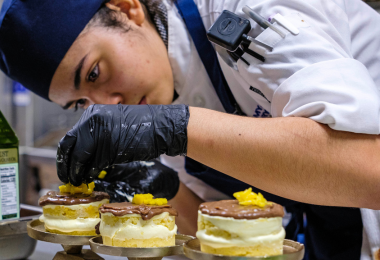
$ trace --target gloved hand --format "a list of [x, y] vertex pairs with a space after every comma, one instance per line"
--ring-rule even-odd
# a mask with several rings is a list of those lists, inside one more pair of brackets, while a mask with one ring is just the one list
[[173, 198], [177, 194], [180, 184], [177, 172], [170, 168], [162, 164], [157, 160], [143, 162], [141, 161], [115, 165], [110, 167], [105, 178], [101, 180], [95, 180], [95, 190], [107, 192], [110, 196], [110, 202], [116, 202], [131, 201], [134, 194], [142, 194], [151, 193], [157, 198], [165, 198], [169, 200]]
[[187, 151], [187, 126], [189, 118], [189, 110], [187, 105], [91, 105], [83, 114], [77, 123], [59, 143], [57, 154], [57, 169], [60, 180], [65, 183], [69, 182], [77, 187], [82, 183], [92, 182], [102, 170], [107, 170], [110, 166], [135, 161], [146, 161], [156, 158], [163, 153], [170, 156], [185, 155]]

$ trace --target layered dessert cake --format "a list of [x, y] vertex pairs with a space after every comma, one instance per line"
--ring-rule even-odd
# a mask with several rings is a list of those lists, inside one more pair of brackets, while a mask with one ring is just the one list
[[215, 202], [207, 202], [200, 205], [198, 216], [198, 230], [196, 235], [200, 242], [202, 252], [232, 256], [266, 256], [281, 255], [283, 252], [283, 244], [285, 236], [285, 231], [282, 225], [282, 219], [284, 215], [283, 207], [272, 202], [267, 202], [261, 194], [253, 193], [251, 188], [241, 192], [234, 193], [235, 200], [227, 200]]
[[100, 206], [106, 203], [109, 203], [109, 195], [106, 193], [93, 191], [94, 187], [94, 183], [87, 184], [89, 185], [83, 184], [79, 187], [75, 187], [70, 184], [60, 186], [60, 192], [51, 191], [39, 199], [39, 204], [43, 209], [43, 214], [40, 218], [40, 221], [45, 223], [44, 224], [46, 231], [53, 233], [69, 235], [77, 235], [94, 236], [96, 235], [95, 226], [100, 222], [99, 211]]
[[166, 199], [156, 199], [150, 194], [139, 194], [134, 196], [132, 203], [129, 202], [106, 204], [100, 207], [99, 211], [101, 215], [101, 220], [99, 228], [99, 232], [102, 236], [104, 245], [123, 247], [163, 247], [175, 245], [175, 236], [177, 232], [177, 227], [175, 223], [175, 217], [179, 215], [176, 210], [169, 206]]

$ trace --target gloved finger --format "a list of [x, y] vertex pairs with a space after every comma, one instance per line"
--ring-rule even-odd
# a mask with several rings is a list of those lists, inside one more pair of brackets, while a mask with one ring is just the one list
[[[81, 132], [80, 131], [81, 137], [79, 146], [81, 146], [81, 151], [86, 151], [86, 154], [78, 154], [78, 159], [82, 164], [86, 164], [84, 179], [88, 183], [93, 181], [97, 178], [101, 171], [107, 168], [115, 163], [116, 154], [121, 153], [118, 149], [121, 128], [120, 123], [121, 114], [118, 106], [114, 106], [94, 105], [89, 112], [89, 114], [80, 126]], [[81, 164], [76, 166], [80, 168]]]
[[[96, 164], [97, 163], [92, 160], [93, 156], [95, 147], [93, 139], [82, 134], [78, 136], [78, 139], [72, 151], [71, 156], [69, 172], [69, 177], [70, 181], [74, 186], [78, 186], [84, 183], [88, 183], [87, 178], [90, 171], [98, 171]], [[83, 129], [80, 130], [83, 132]]]
[[[73, 185], [79, 185], [83, 183], [88, 183], [92, 182], [97, 178], [101, 171], [108, 168], [112, 163], [112, 157], [108, 151], [112, 151], [111, 143], [104, 138], [96, 141], [92, 138], [88, 136], [81, 135], [74, 149], [72, 154], [72, 158], [70, 166], [70, 179]], [[96, 146], [95, 141], [98, 144]]]
[[85, 172], [83, 179], [85, 183], [90, 183], [96, 180], [100, 175], [103, 170], [107, 170], [107, 166], [99, 166], [98, 163], [100, 163], [100, 165], [104, 164], [100, 161], [99, 161], [95, 163], [97, 164], [88, 164], [84, 172]]
[[106, 173], [106, 174], [102, 180], [109, 182], [121, 181], [128, 176], [135, 173], [140, 171], [141, 173], [141, 166], [140, 162], [136, 161], [138, 162], [133, 162], [122, 164], [116, 164], [109, 167], [105, 169], [103, 169]]
[[82, 140], [79, 142], [77, 142], [75, 148], [74, 148], [71, 156], [70, 169], [69, 175], [70, 181], [74, 186], [78, 186], [84, 183], [89, 183], [93, 181], [94, 177], [98, 175], [102, 169], [98, 167], [98, 163], [102, 162], [94, 160], [94, 156], [93, 145], [82, 145], [87, 142]]
[[85, 164], [82, 164], [81, 162], [75, 161], [77, 162], [71, 163], [70, 169], [69, 180], [70, 178], [70, 183], [75, 186], [79, 186], [83, 183], [85, 182]]
[[76, 136], [69, 132], [66, 136], [61, 139], [58, 145], [56, 160], [57, 172], [59, 178], [63, 183], [67, 183], [71, 180], [69, 180], [70, 164], [70, 159], [72, 150], [75, 145], [76, 141]]
[[101, 113], [102, 106], [93, 105], [85, 110], [80, 119], [74, 127], [78, 133], [77, 141], [72, 151], [71, 156], [69, 176], [70, 181], [73, 185], [77, 186], [87, 182], [89, 173], [100, 171], [97, 167], [97, 163], [102, 160], [95, 157], [97, 151], [102, 151], [101, 147], [97, 148], [99, 140], [105, 133], [104, 125], [105, 125], [104, 119]]
[[97, 144], [93, 152], [93, 156], [90, 161], [90, 164], [87, 165], [86, 174], [86, 182], [91, 182], [98, 178], [99, 175], [102, 170], [108, 171], [109, 167], [114, 164], [115, 152], [115, 148], [113, 144], [118, 143], [110, 139], [115, 135], [112, 133], [113, 129], [111, 124], [107, 125], [109, 126], [104, 126], [101, 132], [96, 140]]
[[[165, 198], [169, 200], [175, 197], [179, 189], [180, 182], [179, 180], [178, 173], [173, 169], [168, 167], [157, 160], [147, 162], [139, 162], [143, 163], [147, 170], [145, 174], [145, 178], [141, 178], [141, 176], [139, 181], [138, 176], [142, 174], [140, 173], [133, 175], [129, 178], [131, 187], [138, 185], [142, 190], [146, 190], [153, 194], [156, 197], [161, 198]], [[138, 183], [135, 182], [138, 180]], [[154, 165], [151, 164], [154, 163]]]
[[131, 187], [128, 183], [122, 182], [119, 181], [110, 183], [105, 181], [99, 180], [95, 180], [95, 190], [98, 191], [103, 191], [109, 194], [111, 203], [118, 202], [131, 202], [133, 198], [134, 194], [142, 193], [142, 192]]
[[140, 161], [124, 164], [114, 165], [109, 169], [111, 169], [104, 179], [109, 182], [113, 182], [117, 181], [127, 183], [131, 189], [132, 188], [139, 193], [150, 193], [157, 197], [171, 199], [177, 194], [180, 185], [178, 174], [176, 171], [164, 165], [159, 160], [153, 160], [149, 161]]

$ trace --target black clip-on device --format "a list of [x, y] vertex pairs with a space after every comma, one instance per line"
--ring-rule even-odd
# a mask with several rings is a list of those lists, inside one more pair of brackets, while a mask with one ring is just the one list
[[249, 66], [250, 64], [242, 57], [244, 53], [246, 53], [259, 60], [265, 63], [265, 58], [259, 54], [248, 48], [253, 39], [247, 35], [251, 29], [251, 25], [248, 19], [242, 18], [235, 14], [227, 10], [224, 10], [211, 27], [207, 33], [207, 36], [210, 41], [222, 47], [227, 50], [227, 52], [236, 62], [240, 59]]

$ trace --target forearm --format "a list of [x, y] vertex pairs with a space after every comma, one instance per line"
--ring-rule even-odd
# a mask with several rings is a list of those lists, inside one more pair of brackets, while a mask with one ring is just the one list
[[178, 210], [179, 214], [176, 221], [177, 226], [180, 233], [183, 234], [194, 236], [197, 230], [197, 218], [199, 205], [204, 202], [195, 194], [182, 183], [181, 182], [179, 190], [176, 196], [171, 200], [169, 202], [174, 208]]
[[190, 118], [188, 128], [188, 156], [204, 164], [265, 191], [287, 198], [307, 203], [333, 206], [366, 207], [380, 210], [380, 203], [377, 198], [380, 193], [380, 140], [378, 136], [365, 135], [334, 131], [327, 127], [305, 118], [285, 118], [259, 119], [235, 116], [204, 109], [191, 107], [190, 112]]

